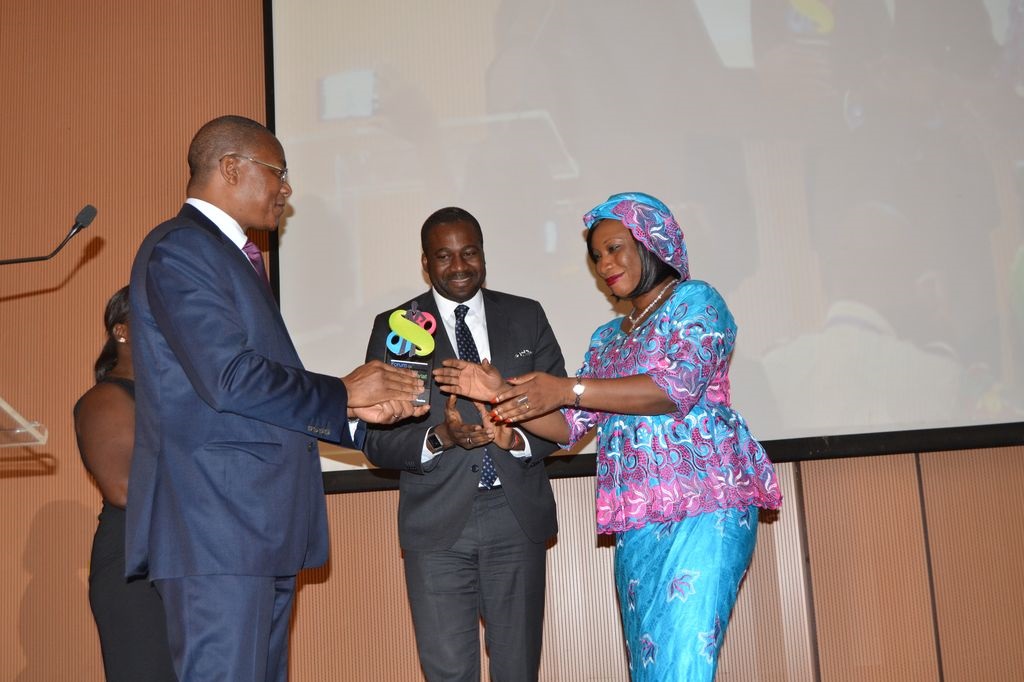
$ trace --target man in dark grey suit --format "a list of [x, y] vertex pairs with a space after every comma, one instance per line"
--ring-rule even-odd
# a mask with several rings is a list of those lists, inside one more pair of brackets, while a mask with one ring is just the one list
[[141, 244], [131, 274], [131, 338], [136, 378], [136, 432], [127, 503], [126, 568], [128, 576], [149, 576], [163, 599], [174, 666], [179, 679], [191, 681], [286, 680], [289, 625], [297, 572], [326, 562], [328, 551], [327, 518], [317, 444], [318, 438], [354, 447], [346, 417], [389, 422], [424, 411], [410, 402], [422, 386], [414, 373], [403, 373], [380, 362], [361, 366], [343, 378], [309, 372], [302, 366], [269, 287], [259, 250], [245, 236], [245, 229], [275, 230], [291, 193], [283, 147], [261, 124], [243, 117], [225, 116], [206, 123], [195, 135], [189, 149], [188, 199], [177, 215], [154, 229]]
[[[521, 430], [489, 422], [485, 406], [443, 395], [431, 381], [428, 416], [391, 427], [369, 428], [365, 453], [378, 466], [400, 470], [399, 534], [420, 662], [430, 681], [480, 680], [479, 621], [484, 621], [492, 681], [520, 682], [537, 679], [542, 639], [547, 542], [557, 531], [555, 504], [543, 459], [558, 447]], [[421, 310], [436, 318], [434, 365], [453, 357], [476, 361], [488, 359], [508, 378], [536, 370], [565, 376], [563, 356], [539, 302], [482, 288], [486, 275], [482, 230], [477, 220], [464, 209], [449, 207], [430, 215], [421, 229], [422, 263], [433, 289], [396, 308]], [[368, 346], [367, 360], [386, 359], [391, 310], [377, 316]]]

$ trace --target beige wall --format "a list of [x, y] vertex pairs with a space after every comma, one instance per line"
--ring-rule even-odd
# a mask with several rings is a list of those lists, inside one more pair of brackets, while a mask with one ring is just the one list
[[0, 448], [0, 680], [102, 680], [98, 643], [86, 598], [87, 559], [100, 497], [82, 470], [73, 437], [71, 410], [75, 399], [92, 384], [91, 367], [103, 341], [102, 310], [108, 296], [127, 281], [134, 251], [147, 231], [180, 206], [187, 177], [184, 150], [199, 124], [221, 113], [238, 113], [262, 120], [265, 113], [262, 0], [184, 0], [169, 2], [6, 0], [0, 4], [0, 176], [5, 208], [0, 233], [0, 259], [48, 253], [64, 237], [79, 209], [88, 202], [99, 208], [96, 220], [51, 261], [0, 267], [0, 397], [50, 428], [49, 442], [40, 448]]
[[[90, 367], [102, 342], [101, 311], [107, 296], [126, 281], [132, 256], [145, 231], [180, 205], [186, 176], [184, 150], [197, 125], [215, 115], [231, 112], [264, 117], [261, 0], [142, 2], [0, 2], [0, 184], [6, 192], [0, 259], [50, 252], [86, 201], [100, 209], [95, 223], [51, 262], [0, 267], [0, 397], [51, 429], [45, 447], [0, 449], [0, 679], [49, 680], [101, 679], [98, 646], [86, 599], [87, 555], [100, 498], [80, 467], [69, 416], [74, 401], [91, 383]], [[1024, 483], [1024, 451], [1004, 449], [894, 456], [779, 466], [788, 501], [780, 514], [762, 525], [753, 564], [739, 600], [720, 669], [720, 680], [932, 680], [941, 668], [946, 680], [1012, 679], [1024, 666], [1024, 588], [1024, 511], [1016, 496]], [[416, 680], [418, 675], [395, 531], [396, 492], [330, 495], [332, 558], [329, 567], [303, 575], [293, 636], [293, 680]], [[542, 673], [545, 680], [622, 680], [624, 662], [611, 583], [611, 549], [593, 538], [591, 478], [556, 480], [561, 534], [549, 554], [550, 587]]]

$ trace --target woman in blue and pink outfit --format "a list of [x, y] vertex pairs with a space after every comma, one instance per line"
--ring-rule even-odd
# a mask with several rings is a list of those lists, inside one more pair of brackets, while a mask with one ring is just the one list
[[437, 381], [451, 391], [493, 404], [492, 421], [517, 424], [545, 438], [570, 445], [597, 427], [597, 532], [616, 534], [615, 577], [633, 680], [713, 680], [728, 619], [756, 543], [757, 508], [776, 509], [781, 505], [780, 488], [770, 461], [740, 415], [730, 407], [728, 368], [738, 329], [720, 293], [706, 283], [690, 279], [683, 232], [664, 203], [644, 193], [616, 194], [585, 215], [588, 248], [597, 272], [617, 298], [632, 302], [633, 311], [596, 329], [577, 377], [565, 379], [535, 372], [505, 381], [492, 367], [453, 360], [435, 372]]

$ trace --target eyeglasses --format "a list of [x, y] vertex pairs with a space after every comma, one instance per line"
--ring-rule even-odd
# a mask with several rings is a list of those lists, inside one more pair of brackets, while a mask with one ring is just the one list
[[288, 174], [289, 172], [287, 167], [283, 168], [266, 162], [261, 161], [252, 157], [233, 152], [222, 155], [221, 159], [230, 156], [245, 160], [264, 166], [273, 170], [281, 182], [288, 182]]

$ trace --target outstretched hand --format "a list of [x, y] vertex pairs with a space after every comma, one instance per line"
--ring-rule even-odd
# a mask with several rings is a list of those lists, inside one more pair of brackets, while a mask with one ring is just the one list
[[430, 408], [429, 404], [417, 405], [410, 401], [391, 400], [373, 405], [348, 409], [351, 417], [357, 418], [369, 423], [382, 424], [393, 424], [411, 417], [418, 417], [427, 413]]
[[434, 380], [443, 391], [469, 398], [475, 401], [486, 402], [492, 402], [495, 396], [506, 385], [499, 371], [485, 359], [479, 364], [456, 359], [447, 359], [442, 362], [442, 367], [436, 368], [433, 372]]
[[571, 389], [574, 380], [555, 376], [542, 372], [531, 372], [508, 380], [508, 386], [493, 398], [494, 408], [491, 413], [492, 420], [508, 423], [525, 421], [546, 414], [566, 405], [571, 405], [574, 395]]
[[375, 406], [388, 401], [412, 401], [424, 390], [424, 385], [416, 371], [398, 368], [378, 360], [373, 360], [358, 367], [341, 379], [347, 389], [349, 409]]

